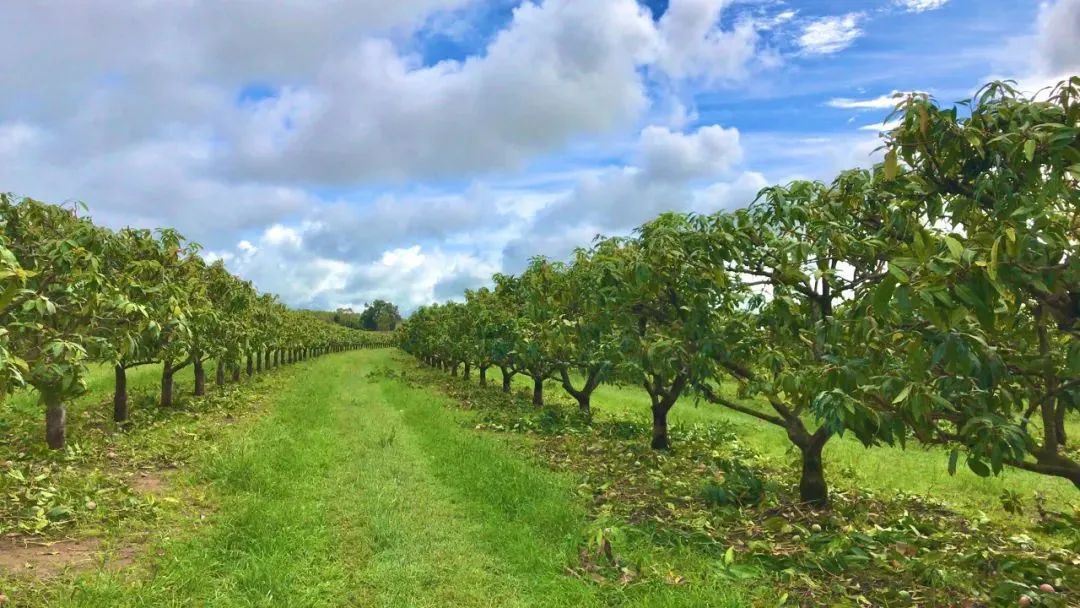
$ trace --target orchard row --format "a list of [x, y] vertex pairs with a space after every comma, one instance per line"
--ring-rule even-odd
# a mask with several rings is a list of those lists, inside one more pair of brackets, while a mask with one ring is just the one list
[[172, 230], [106, 229], [79, 215], [80, 207], [63, 207], [0, 194], [0, 399], [27, 386], [38, 392], [46, 410], [46, 442], [54, 450], [65, 446], [65, 403], [84, 391], [88, 363], [98, 362], [115, 368], [114, 419], [120, 424], [128, 420], [127, 369], [154, 363], [162, 366], [160, 404], [167, 407], [173, 404], [173, 377], [187, 367], [193, 370], [195, 395], [206, 393], [206, 366], [213, 365], [217, 383], [240, 379], [242, 367], [248, 374], [323, 353], [391, 343], [391, 335], [351, 330], [285, 307], [272, 295], [258, 293], [251, 284], [229, 274], [221, 261], [207, 263], [194, 245]]
[[532, 378], [534, 404], [543, 405], [544, 380], [555, 378], [588, 416], [592, 392], [604, 382], [642, 386], [651, 399], [653, 448], [669, 448], [667, 416], [682, 395], [691, 395], [782, 430], [802, 455], [801, 499], [814, 504], [828, 503], [822, 448], [844, 432], [871, 446], [912, 442], [946, 446], [950, 472], [960, 460], [983, 477], [1013, 467], [1068, 479], [1080, 489], [1080, 458], [1066, 438], [1066, 419], [1080, 403], [1080, 76], [1030, 97], [1003, 83], [990, 83], [960, 107], [943, 107], [924, 94], [900, 98], [893, 117], [898, 125], [882, 137], [884, 160], [872, 169], [845, 171], [831, 183], [802, 181], [764, 189], [748, 208], [705, 215], [667, 213], [639, 227], [631, 237], [600, 238], [564, 263], [536, 257], [520, 276], [495, 275], [493, 288], [467, 292], [463, 301], [425, 307], [414, 313], [401, 331], [402, 347], [430, 364], [471, 375], [475, 368], [484, 384], [489, 368], [500, 367], [505, 391], [516, 373]]

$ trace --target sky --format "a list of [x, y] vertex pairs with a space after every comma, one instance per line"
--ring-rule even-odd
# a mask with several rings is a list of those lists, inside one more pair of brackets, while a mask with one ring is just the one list
[[991, 79], [1014, 79], [1032, 90], [1080, 71], [1080, 0], [335, 0], [228, 1], [210, 0], [56, 0], [0, 3], [0, 155], [0, 190], [57, 203], [83, 201], [96, 222], [109, 226], [172, 227], [203, 246], [203, 254], [295, 307], [334, 309], [387, 298], [406, 311], [487, 284], [494, 272], [518, 272], [534, 254], [561, 259], [599, 235], [623, 234], [664, 210], [710, 212], [747, 206], [763, 186], [799, 179], [830, 179], [843, 169], [871, 164], [896, 92], [923, 91], [948, 104], [965, 98]]

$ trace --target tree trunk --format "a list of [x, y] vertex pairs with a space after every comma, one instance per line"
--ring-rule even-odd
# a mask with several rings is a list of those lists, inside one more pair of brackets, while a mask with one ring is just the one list
[[160, 407], [171, 407], [173, 404], [173, 376], [174, 372], [170, 361], [165, 361], [163, 367], [161, 382]]
[[123, 365], [118, 364], [114, 366], [114, 397], [113, 401], [114, 409], [114, 421], [118, 423], [122, 423], [128, 420], [129, 411], [128, 404], [128, 397], [126, 371]]
[[1064, 399], [1060, 399], [1058, 404], [1055, 421], [1057, 429], [1057, 439], [1059, 446], [1065, 447], [1067, 438], [1065, 420], [1066, 408], [1064, 403]]
[[514, 374], [510, 372], [504, 367], [500, 367], [502, 374], [502, 393], [510, 393], [512, 388], [512, 379]]
[[239, 382], [241, 378], [241, 366], [237, 363], [232, 366], [232, 382]]
[[800, 499], [805, 503], [818, 507], [824, 507], [828, 505], [829, 500], [827, 484], [824, 475], [822, 456], [825, 440], [815, 435], [809, 442], [799, 446], [802, 457], [802, 469], [799, 487]]
[[469, 362], [465, 362], [463, 370], [463, 376], [462, 374], [463, 379], [467, 381], [471, 379], [471, 365]]
[[250, 377], [254, 375], [254, 364], [251, 352], [246, 355], [246, 374]]
[[261, 351], [255, 351], [254, 356], [255, 360], [256, 372], [261, 374], [263, 370], [263, 360]]
[[197, 358], [193, 360], [194, 382], [194, 396], [202, 396], [206, 394], [206, 381], [203, 361]]
[[456, 377], [457, 377], [458, 373], [458, 367], [459, 367], [457, 363], [456, 363], [451, 366], [450, 371], [451, 376]]
[[651, 448], [658, 450], [667, 450], [670, 446], [668, 432], [668, 427], [667, 416], [670, 408], [663, 405], [652, 405], [652, 433]]
[[543, 398], [543, 377], [534, 377], [534, 382], [532, 404], [537, 407], [541, 407], [544, 403]]
[[480, 366], [479, 369], [479, 382], [480, 386], [487, 386], [487, 372], [488, 366]]
[[60, 393], [45, 393], [44, 396], [46, 408], [46, 442], [49, 448], [55, 450], [64, 448], [66, 443], [66, 411], [60, 397]]
[[216, 384], [220, 386], [225, 383], [225, 369], [224, 362], [219, 360], [216, 366]]

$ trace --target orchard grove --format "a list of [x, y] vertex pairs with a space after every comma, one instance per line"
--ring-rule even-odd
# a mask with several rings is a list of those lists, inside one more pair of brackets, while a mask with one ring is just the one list
[[882, 135], [883, 161], [872, 168], [846, 171], [830, 183], [800, 181], [764, 189], [748, 208], [705, 215], [666, 213], [638, 227], [630, 237], [600, 238], [565, 263], [536, 256], [520, 275], [496, 274], [493, 287], [466, 292], [464, 300], [417, 309], [399, 332], [402, 347], [426, 363], [486, 384], [488, 369], [499, 368], [505, 392], [518, 373], [533, 380], [533, 404], [544, 405], [544, 380], [556, 378], [588, 418], [592, 393], [603, 383], [641, 386], [651, 399], [652, 449], [669, 450], [668, 413], [682, 395], [690, 394], [764, 424], [780, 427], [801, 456], [800, 499], [820, 507], [829, 503], [823, 448], [833, 438], [849, 432], [868, 447], [913, 442], [946, 447], [950, 473], [963, 461], [977, 475], [990, 476], [1010, 467], [1067, 479], [1080, 489], [1080, 453], [1066, 433], [1066, 417], [1080, 409], [1080, 76], [1031, 96], [999, 81], [985, 86], [969, 101], [947, 108], [923, 93], [897, 98], [896, 127]]

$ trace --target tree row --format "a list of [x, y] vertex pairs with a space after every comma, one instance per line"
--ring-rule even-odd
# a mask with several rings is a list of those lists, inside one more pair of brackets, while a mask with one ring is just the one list
[[271, 294], [259, 294], [251, 284], [229, 273], [221, 261], [208, 263], [198, 254], [199, 248], [172, 230], [106, 229], [79, 215], [81, 208], [59, 206], [0, 194], [0, 399], [26, 386], [38, 392], [46, 412], [46, 443], [55, 450], [65, 446], [66, 403], [86, 390], [87, 364], [98, 361], [113, 366], [115, 375], [114, 418], [119, 424], [128, 421], [127, 371], [149, 363], [162, 365], [160, 406], [173, 405], [175, 374], [190, 368], [194, 377], [194, 395], [203, 395], [207, 389], [207, 368], [211, 365], [218, 385], [272, 367], [328, 352], [390, 343], [390, 335], [356, 331], [323, 321], [310, 314], [289, 310]]
[[829, 501], [822, 448], [837, 436], [850, 433], [868, 447], [916, 442], [945, 446], [951, 473], [961, 457], [973, 472], [986, 477], [1011, 467], [1067, 479], [1080, 488], [1080, 457], [1068, 440], [1066, 419], [1080, 403], [1080, 76], [1031, 97], [1005, 83], [990, 83], [966, 103], [946, 108], [925, 94], [898, 98], [894, 129], [882, 135], [883, 161], [871, 169], [845, 171], [832, 182], [802, 181], [766, 188], [747, 208], [704, 215], [667, 213], [639, 227], [630, 237], [599, 238], [565, 263], [536, 257], [519, 276], [495, 275], [493, 287], [466, 292], [464, 301], [428, 306], [414, 313], [401, 331], [401, 346], [427, 363], [486, 382], [488, 369], [500, 368], [505, 392], [519, 373], [533, 380], [533, 403], [543, 405], [545, 380], [555, 379], [589, 416], [591, 395], [602, 382], [641, 386], [651, 399], [652, 448], [669, 449], [668, 413], [687, 395], [782, 429], [801, 456], [800, 495], [805, 502], [822, 505]]

